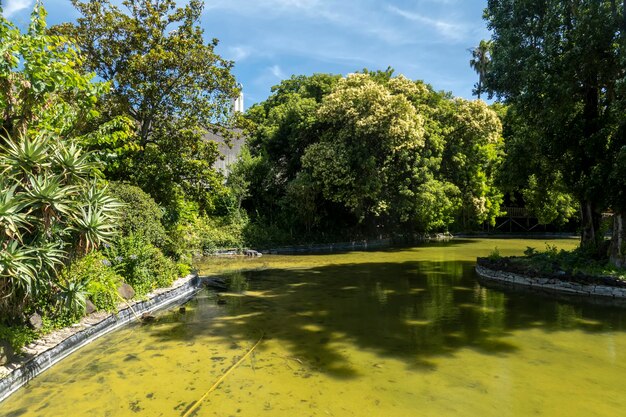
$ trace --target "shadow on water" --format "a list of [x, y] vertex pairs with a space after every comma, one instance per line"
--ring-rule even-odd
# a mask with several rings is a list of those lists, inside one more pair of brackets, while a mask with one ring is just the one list
[[450, 262], [418, 262], [333, 265], [301, 270], [267, 270], [230, 274], [227, 280], [231, 291], [215, 297], [208, 291], [193, 301], [183, 323], [180, 315], [164, 317], [171, 325], [164, 328], [154, 326], [148, 330], [158, 340], [182, 340], [191, 342], [205, 334], [223, 339], [226, 346], [241, 348], [251, 345], [263, 332], [266, 339], [280, 344], [294, 356], [313, 365], [315, 369], [337, 378], [351, 378], [358, 374], [349, 361], [352, 349], [371, 351], [379, 356], [400, 359], [406, 363], [407, 368], [428, 371], [435, 369], [434, 357], [454, 355], [459, 349], [471, 349], [487, 355], [509, 355], [518, 349], [509, 336], [516, 330], [536, 328], [547, 332], [569, 330], [592, 332], [621, 331], [626, 328], [626, 310], [582, 303], [557, 301], [522, 292], [505, 292], [486, 288], [477, 282], [473, 262]]

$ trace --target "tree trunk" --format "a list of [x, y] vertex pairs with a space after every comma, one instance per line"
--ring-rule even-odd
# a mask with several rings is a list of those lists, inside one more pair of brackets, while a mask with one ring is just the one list
[[611, 263], [619, 268], [626, 267], [626, 212], [616, 212], [613, 216], [613, 227], [611, 243], [609, 250], [609, 255]]
[[602, 237], [599, 232], [601, 216], [597, 211], [592, 201], [581, 201], [581, 208], [582, 229], [581, 238], [581, 247], [597, 252], [600, 250]]

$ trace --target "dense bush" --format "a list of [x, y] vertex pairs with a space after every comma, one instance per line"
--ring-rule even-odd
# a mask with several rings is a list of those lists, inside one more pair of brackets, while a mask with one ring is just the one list
[[105, 250], [105, 254], [117, 272], [124, 277], [125, 281], [132, 286], [139, 296], [144, 295], [157, 288], [169, 286], [177, 278], [178, 272], [177, 265], [163, 254], [160, 249], [149, 243], [141, 236], [130, 235], [119, 239], [116, 243]]
[[125, 236], [132, 235], [141, 236], [149, 243], [164, 250], [168, 249], [169, 239], [162, 223], [163, 211], [151, 197], [140, 188], [132, 185], [116, 182], [110, 184], [110, 191], [120, 202], [124, 203], [119, 218], [118, 227], [121, 233]]
[[193, 216], [192, 218], [179, 222], [171, 232], [176, 247], [185, 248], [188, 254], [199, 255], [213, 252], [219, 248], [241, 248], [243, 240], [243, 233], [246, 222], [245, 220], [238, 220], [226, 217], [211, 218], [204, 216]]
[[61, 272], [61, 280], [68, 283], [73, 282], [82, 282], [86, 283], [85, 288], [86, 295], [99, 310], [114, 311], [119, 299], [117, 293], [117, 289], [123, 281], [122, 277], [115, 272], [110, 261], [100, 252], [93, 252], [73, 262]]
[[25, 326], [7, 326], [0, 324], [0, 339], [9, 343], [12, 348], [16, 353], [20, 353], [22, 347], [37, 339], [38, 333], [34, 330]]

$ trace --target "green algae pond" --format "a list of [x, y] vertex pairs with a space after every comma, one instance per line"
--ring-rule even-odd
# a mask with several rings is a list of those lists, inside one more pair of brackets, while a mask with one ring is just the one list
[[[1, 416], [181, 416], [264, 335], [259, 347], [204, 400], [194, 416], [378, 416], [382, 417], [427, 416], [621, 416], [626, 408], [626, 308], [575, 300], [560, 300], [525, 292], [487, 288], [479, 283], [474, 271], [475, 257], [487, 255], [497, 246], [502, 255], [521, 254], [526, 247], [545, 248], [545, 240], [456, 239], [446, 243], [432, 243], [416, 247], [352, 253], [207, 260], [199, 266], [203, 274], [222, 274], [229, 290], [217, 296], [213, 290], [203, 290], [181, 311], [177, 308], [159, 314], [154, 324], [132, 325], [98, 339], [33, 380], [0, 405]], [[572, 238], [548, 241], [562, 248], [573, 248], [578, 242]]]

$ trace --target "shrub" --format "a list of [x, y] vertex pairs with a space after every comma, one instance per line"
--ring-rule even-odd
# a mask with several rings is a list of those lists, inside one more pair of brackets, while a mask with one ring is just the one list
[[124, 204], [120, 214], [119, 225], [119, 229], [124, 236], [134, 235], [143, 237], [149, 243], [164, 250], [169, 250], [170, 244], [170, 240], [162, 223], [163, 211], [153, 199], [139, 187], [116, 182], [110, 183], [110, 190], [113, 195]]
[[535, 248], [528, 246], [527, 247], [524, 251], [524, 255], [531, 257], [537, 254], [537, 252]]
[[115, 269], [124, 279], [129, 284], [130, 284], [138, 295], [144, 295], [156, 288], [168, 286], [176, 279], [178, 270], [176, 264], [162, 253], [160, 249], [146, 241], [144, 237], [131, 234], [131, 235], [121, 238], [113, 245], [107, 249], [105, 253]]
[[245, 220], [237, 220], [225, 217], [211, 218], [204, 216], [194, 216], [193, 218], [177, 224], [172, 233], [172, 238], [176, 246], [194, 254], [210, 253], [220, 248], [241, 248], [243, 245], [243, 231], [245, 224]]
[[115, 272], [110, 261], [101, 252], [93, 252], [81, 258], [76, 260], [63, 270], [61, 274], [61, 280], [66, 283], [79, 282], [86, 282], [86, 293], [98, 310], [114, 311], [119, 300], [117, 293], [117, 289], [122, 282], [122, 277]]
[[191, 266], [185, 263], [180, 263], [180, 262], [176, 264], [178, 271], [178, 276], [183, 277], [184, 277], [190, 274], [192, 270]]
[[501, 258], [501, 255], [499, 250], [497, 246], [496, 246], [488, 256], [488, 259], [493, 260], [491, 261], [497, 260]]
[[37, 339], [38, 333], [34, 330], [24, 325], [22, 326], [7, 326], [0, 324], [0, 339], [8, 342], [16, 353], [20, 353], [22, 348]]
[[244, 232], [245, 242], [253, 247], [268, 247], [285, 244], [294, 243], [292, 236], [286, 231], [277, 226], [255, 221], [256, 222], [251, 222], [245, 227]]
[[[99, 168], [94, 159], [80, 144], [80, 139], [75, 136], [81, 128], [94, 122], [97, 97], [104, 92], [104, 85], [91, 83], [92, 75], [82, 73], [78, 51], [73, 45], [47, 33], [45, 21], [46, 13], [39, 1], [33, 11], [29, 27], [23, 32], [0, 15], [0, 42], [2, 53], [0, 100], [0, 122], [3, 126], [0, 133], [0, 321], [13, 323], [23, 320], [25, 313], [44, 299], [52, 287], [57, 288], [57, 273], [73, 253], [83, 254], [99, 246], [113, 237], [117, 205], [101, 182]], [[73, 286], [64, 293], [80, 294], [79, 287]]]

